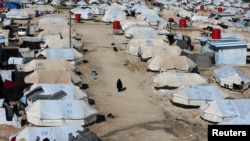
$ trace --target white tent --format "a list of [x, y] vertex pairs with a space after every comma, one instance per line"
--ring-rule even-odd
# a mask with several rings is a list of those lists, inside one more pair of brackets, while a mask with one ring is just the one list
[[158, 34], [157, 29], [156, 31], [153, 27], [149, 26], [145, 26], [135, 25], [133, 26], [131, 26], [124, 31], [124, 34], [126, 38], [133, 38], [135, 34], [136, 36], [136, 34], [143, 35], [156, 35]]
[[[159, 37], [153, 36], [148, 36], [144, 38], [133, 38], [128, 42], [127, 47], [127, 53], [134, 55], [140, 55], [138, 54], [141, 53], [148, 48], [152, 48], [156, 46], [162, 47], [167, 46], [169, 45], [162, 39], [164, 38], [157, 36]], [[140, 52], [138, 51], [140, 50]]]
[[197, 66], [192, 60], [185, 56], [172, 55], [168, 54], [170, 55], [157, 55], [153, 57], [153, 58], [149, 60], [148, 69], [152, 71], [156, 71], [161, 72], [165, 71], [174, 70], [177, 72], [179, 71], [182, 72], [192, 72]]
[[105, 22], [109, 22], [120, 21], [127, 18], [126, 15], [127, 14], [123, 11], [118, 9], [108, 9], [110, 10], [106, 10], [102, 18], [102, 21]]
[[[41, 46], [40, 44], [41, 48], [49, 47], [50, 48], [74, 48], [78, 50], [80, 52], [84, 51], [83, 50], [83, 44], [82, 42], [77, 40], [73, 38], [71, 38], [71, 42], [69, 37], [64, 38], [60, 39], [62, 38], [57, 38], [61, 36], [57, 36], [51, 37], [53, 36], [48, 36], [48, 38], [47, 36], [45, 40], [44, 38], [44, 42]], [[49, 38], [50, 37], [52, 38]]]
[[131, 26], [136, 25], [140, 25], [149, 26], [149, 22], [148, 24], [146, 21], [135, 19], [124, 19], [120, 21], [121, 29], [124, 31]]
[[170, 94], [170, 98], [172, 102], [177, 103], [182, 105], [191, 106], [201, 106], [201, 105], [220, 99], [218, 100], [224, 99], [229, 97], [229, 96], [221, 91], [217, 86], [213, 86], [205, 85], [204, 86], [198, 85], [186, 85], [180, 87], [174, 91], [173, 90]]
[[78, 134], [77, 131], [83, 131], [84, 129], [82, 126], [78, 125], [63, 125], [65, 126], [49, 127], [26, 127], [22, 130], [14, 134], [9, 137], [9, 141], [14, 141], [10, 139], [16, 138], [14, 139], [17, 141], [33, 141], [37, 140], [37, 137], [39, 137], [41, 141], [42, 140], [46, 138], [50, 139], [52, 141], [52, 140], [61, 141], [65, 141], [69, 139], [69, 134], [71, 133], [75, 138]]
[[6, 18], [21, 19], [29, 19], [33, 16], [32, 15], [23, 10], [19, 9], [13, 9], [9, 11], [6, 13]]
[[83, 55], [80, 52], [73, 48], [50, 48], [46, 49], [42, 51], [35, 55], [37, 56], [41, 55], [47, 58], [48, 59], [54, 59], [58, 60], [59, 59], [67, 59], [65, 60], [72, 62], [70, 63], [76, 64], [81, 63], [83, 59]]
[[228, 88], [234, 90], [243, 90], [248, 89], [250, 84], [250, 80], [248, 76], [246, 76], [243, 72], [236, 68], [230, 65], [225, 65], [227, 66], [224, 66], [214, 70], [214, 77], [217, 82], [222, 86], [226, 88]]
[[82, 100], [66, 100], [68, 101], [62, 100], [38, 100], [32, 104], [27, 106], [25, 110], [27, 115], [27, 118], [28, 122], [37, 126], [53, 126], [70, 125], [74, 124], [79, 125], [86, 125], [95, 122], [97, 117], [98, 112], [94, 105], [90, 105], [86, 102]]
[[80, 18], [84, 20], [89, 20], [94, 19], [94, 13], [92, 11], [91, 7], [87, 7], [83, 8], [81, 7], [78, 7], [74, 8], [70, 10], [72, 13], [71, 18], [74, 19], [75, 19], [75, 14], [80, 14], [81, 15]]
[[159, 75], [154, 76], [153, 81], [153, 86], [157, 89], [166, 87], [173, 88], [177, 88], [181, 86], [188, 85], [206, 85], [207, 83], [206, 79], [202, 78], [199, 74], [195, 73], [179, 73], [173, 72], [167, 71], [169, 72], [164, 72], [157, 74]]
[[[212, 122], [217, 122], [217, 123], [232, 119], [241, 116], [245, 116], [249, 111], [250, 104], [250, 100], [248, 99], [227, 99], [225, 100], [221, 100], [213, 101], [204, 105], [200, 106], [200, 116], [205, 120]], [[249, 124], [249, 121], [248, 122]]]

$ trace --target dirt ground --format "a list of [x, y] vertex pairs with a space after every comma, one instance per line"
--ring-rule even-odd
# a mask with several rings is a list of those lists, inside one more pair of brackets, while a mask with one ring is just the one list
[[[169, 99], [168, 95], [160, 93], [153, 88], [152, 82], [152, 78], [156, 73], [146, 72], [147, 64], [141, 61], [138, 57], [126, 53], [126, 43], [129, 41], [122, 35], [113, 34], [112, 25], [107, 23], [90, 21], [82, 21], [78, 23], [72, 20], [72, 25], [82, 38], [82, 41], [86, 50], [84, 53], [84, 63], [76, 67], [82, 72], [83, 83], [88, 84], [87, 92], [90, 98], [94, 99], [100, 115], [104, 115], [106, 120], [87, 126], [90, 130], [94, 132], [104, 141], [181, 141], [207, 141], [207, 127], [210, 123], [200, 118], [199, 108], [181, 107], [173, 104]], [[0, 125], [0, 141], [8, 140], [9, 136], [20, 130], [6, 125]], [[215, 66], [207, 69], [200, 69], [200, 75], [209, 80], [211, 85], [218, 85], [212, 79], [213, 70], [219, 66]], [[221, 88], [233, 98], [250, 98], [250, 91], [248, 90], [242, 93], [234, 92]], [[126, 91], [118, 92], [116, 88], [116, 80], [121, 79]], [[249, 66], [238, 67], [250, 77]], [[60, 15], [54, 14], [49, 16], [63, 16], [68, 17], [64, 10]], [[94, 78], [91, 74], [92, 71], [96, 71], [97, 74]], [[119, 51], [114, 51], [115, 46]]]

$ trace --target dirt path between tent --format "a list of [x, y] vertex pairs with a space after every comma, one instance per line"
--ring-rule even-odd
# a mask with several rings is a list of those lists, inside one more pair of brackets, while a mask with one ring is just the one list
[[[185, 109], [176, 107], [171, 104], [167, 96], [160, 94], [153, 89], [152, 82], [152, 78], [155, 74], [146, 71], [146, 63], [140, 61], [138, 57], [126, 53], [126, 38], [122, 35], [114, 35], [112, 31], [112, 25], [99, 22], [86, 21], [83, 23], [74, 23], [73, 26], [77, 31], [83, 37], [84, 45], [87, 51], [84, 55], [84, 59], [88, 62], [77, 67], [83, 72], [83, 81], [90, 87], [86, 90], [90, 97], [94, 99], [96, 103], [99, 112], [106, 117], [106, 121], [94, 124], [88, 127], [93, 131], [103, 140], [114, 141], [130, 141], [141, 140], [149, 141], [169, 140], [167, 141], [176, 140], [206, 140], [207, 125], [201, 119], [200, 121], [198, 109]], [[119, 93], [116, 88], [116, 82], [120, 77], [126, 90]], [[98, 76], [91, 76], [91, 71], [96, 71]], [[113, 118], [109, 118], [107, 114], [112, 114]], [[115, 46], [119, 51], [113, 51]]]

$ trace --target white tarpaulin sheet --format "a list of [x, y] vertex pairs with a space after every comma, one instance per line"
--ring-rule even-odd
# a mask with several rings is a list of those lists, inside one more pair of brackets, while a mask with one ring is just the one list
[[66, 100], [68, 101], [62, 100], [37, 100], [37, 101], [27, 107], [26, 108], [27, 118], [28, 122], [37, 126], [54, 126], [69, 125], [73, 124], [82, 125], [89, 124], [95, 121], [96, 121], [97, 110], [93, 105], [89, 105], [88, 102], [86, 102], [82, 100]]

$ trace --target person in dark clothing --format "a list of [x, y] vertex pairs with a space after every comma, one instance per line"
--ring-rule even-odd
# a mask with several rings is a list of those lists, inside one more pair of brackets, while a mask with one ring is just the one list
[[122, 91], [123, 85], [121, 79], [118, 79], [117, 82], [117, 88], [118, 92]]

